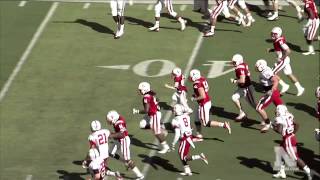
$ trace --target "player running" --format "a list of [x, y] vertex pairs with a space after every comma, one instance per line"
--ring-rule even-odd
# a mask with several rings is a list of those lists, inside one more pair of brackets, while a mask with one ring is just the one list
[[303, 53], [303, 55], [314, 55], [315, 53], [314, 48], [312, 44], [312, 42], [320, 39], [320, 36], [316, 37], [317, 31], [319, 27], [319, 17], [317, 8], [315, 4], [314, 0], [304, 0], [304, 8], [306, 13], [308, 17], [308, 21], [307, 24], [304, 25], [304, 34], [306, 41], [308, 45], [308, 51]]
[[[250, 10], [247, 8], [245, 0], [229, 0], [228, 7], [238, 15], [240, 19], [242, 19], [244, 22], [244, 19], [247, 19], [247, 24], [246, 22], [245, 26], [251, 26], [255, 21], [255, 20], [252, 16]], [[244, 11], [246, 15], [244, 16], [240, 11], [235, 5], [236, 5], [236, 2], [243, 11], [244, 9]]]
[[192, 172], [189, 165], [188, 166], [188, 161], [196, 160], [200, 159], [204, 161], [208, 165], [208, 161], [206, 157], [202, 152], [198, 155], [189, 155], [190, 147], [191, 146], [194, 148], [192, 132], [189, 115], [184, 113], [184, 107], [180, 104], [176, 104], [173, 109], [173, 110], [175, 117], [172, 121], [172, 126], [175, 130], [175, 135], [174, 139], [172, 143], [172, 149], [174, 150], [175, 145], [180, 138], [180, 143], [178, 151], [180, 159], [181, 160], [184, 167], [184, 172], [180, 173], [182, 175], [187, 176], [191, 176]]
[[136, 180], [140, 180], [144, 179], [144, 176], [135, 164], [133, 160], [131, 160], [130, 145], [131, 142], [127, 128], [125, 119], [114, 110], [112, 110], [107, 113], [106, 119], [109, 124], [113, 126], [115, 133], [119, 133], [123, 136], [121, 138], [117, 138], [117, 142], [114, 145], [110, 154], [110, 156], [116, 159], [120, 160], [120, 156], [116, 153], [118, 149], [120, 149], [121, 157], [122, 155], [121, 159], [125, 164], [127, 168], [132, 170], [135, 174], [137, 176]]
[[[297, 140], [295, 135], [299, 127], [298, 123], [294, 120], [294, 116], [290, 113], [285, 105], [279, 105], [276, 109], [276, 113], [275, 121], [272, 125], [274, 131], [282, 135], [282, 141], [281, 145], [283, 152], [285, 152], [290, 158], [296, 162], [299, 168], [303, 169], [306, 174], [308, 178], [308, 180], [312, 180], [311, 172], [310, 168], [307, 166], [303, 160], [299, 158], [297, 151]], [[278, 178], [286, 178], [285, 170], [285, 166], [281, 165], [280, 167], [280, 171], [276, 174], [273, 175], [273, 177]], [[282, 164], [281, 159], [282, 158], [278, 158], [278, 160], [277, 158], [275, 163]]]
[[162, 154], [167, 153], [170, 149], [170, 148], [165, 140], [166, 136], [164, 127], [163, 126], [162, 128], [160, 106], [159, 108], [158, 103], [155, 92], [151, 90], [150, 84], [147, 82], [141, 82], [138, 87], [140, 93], [143, 97], [143, 105], [144, 109], [140, 110], [133, 108], [133, 114], [137, 114], [141, 113], [146, 115], [142, 121], [144, 122], [148, 122], [154, 134], [159, 141], [162, 146], [162, 150], [158, 151], [158, 153]]
[[228, 4], [227, 0], [216, 0], [216, 6], [211, 9], [213, 10], [210, 10], [210, 29], [208, 31], [204, 32], [204, 37], [210, 37], [214, 35], [215, 33], [215, 28], [217, 20], [218, 15], [220, 15], [222, 13], [223, 9], [227, 8], [227, 4]]
[[181, 31], [185, 30], [187, 21], [177, 14], [173, 9], [172, 0], [157, 0], [157, 3], [155, 5], [155, 22], [154, 26], [149, 28], [150, 31], [154, 31], [158, 32], [160, 29], [160, 21], [161, 11], [163, 7], [163, 6], [168, 9], [167, 10], [170, 16], [177, 19], [180, 23], [181, 27], [180, 29]]
[[250, 73], [248, 65], [244, 62], [243, 56], [239, 54], [235, 54], [232, 58], [232, 60], [231, 61], [235, 68], [236, 79], [232, 78], [230, 79], [231, 83], [235, 84], [239, 87], [238, 88], [234, 93], [232, 96], [232, 100], [238, 109], [240, 114], [236, 117], [236, 121], [239, 121], [243, 119], [246, 115], [246, 114], [243, 110], [239, 99], [244, 96], [249, 103], [254, 109], [256, 107], [255, 98], [254, 100], [252, 85], [250, 77]]
[[219, 127], [227, 129], [229, 134], [231, 134], [231, 128], [229, 122], [224, 122], [224, 123], [217, 121], [211, 120], [210, 122], [209, 118], [211, 106], [211, 98], [209, 95], [209, 86], [207, 80], [202, 76], [201, 75], [199, 70], [195, 69], [194, 69], [190, 71], [190, 73], [189, 80], [194, 83], [193, 84], [194, 93], [192, 96], [191, 101], [197, 101], [198, 105], [198, 109], [196, 115], [195, 125], [197, 130], [197, 135], [198, 139], [203, 137], [201, 133], [202, 127], [200, 126], [207, 127]]
[[[273, 21], [278, 19], [279, 17], [279, 12], [278, 14], [279, 6], [279, 0], [272, 0], [273, 6], [273, 14], [271, 13], [267, 19], [270, 21]], [[296, 9], [297, 13], [297, 17], [299, 21], [301, 21], [303, 17], [302, 16], [303, 11], [296, 0], [286, 0], [289, 4], [290, 5]]]
[[269, 119], [265, 110], [264, 109], [269, 106], [272, 101], [276, 107], [277, 106], [283, 104], [281, 99], [280, 97], [280, 93], [278, 89], [279, 77], [273, 73], [272, 69], [271, 68], [267, 66], [267, 62], [265, 60], [261, 59], [257, 61], [255, 65], [256, 71], [260, 72], [260, 74], [259, 78], [262, 85], [266, 93], [264, 96], [262, 96], [258, 103], [256, 107], [256, 109], [262, 118], [262, 126], [261, 133], [264, 133], [268, 131], [271, 125], [270, 119]]
[[[297, 89], [297, 96], [301, 96], [304, 92], [305, 89], [303, 88], [298, 80], [294, 74], [293, 75], [292, 69], [290, 63], [290, 59], [289, 55], [291, 51], [288, 45], [287, 45], [285, 37], [282, 34], [282, 29], [279, 27], [274, 27], [271, 32], [271, 37], [273, 41], [273, 49], [268, 48], [268, 52], [276, 52], [277, 56], [277, 62], [274, 67], [273, 70], [274, 74], [277, 74], [283, 69], [284, 74], [293, 82]], [[282, 87], [280, 94], [281, 93], [282, 94], [286, 92], [289, 88], [289, 85], [284, 82], [281, 78], [279, 82]]]
[[113, 38], [118, 39], [124, 34], [124, 12], [125, 8], [126, 0], [112, 0], [110, 1], [111, 13], [116, 24], [116, 31]]

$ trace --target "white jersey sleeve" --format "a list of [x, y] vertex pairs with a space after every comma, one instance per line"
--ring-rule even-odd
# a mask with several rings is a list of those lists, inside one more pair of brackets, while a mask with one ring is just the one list
[[260, 82], [261, 82], [263, 86], [271, 86], [272, 84], [272, 80], [271, 80], [274, 75], [274, 74], [271, 68], [267, 67], [266, 69], [261, 72], [260, 77]]

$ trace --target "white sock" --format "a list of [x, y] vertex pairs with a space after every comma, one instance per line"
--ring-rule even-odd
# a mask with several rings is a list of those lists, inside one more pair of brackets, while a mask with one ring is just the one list
[[108, 170], [107, 169], [106, 175], [109, 176], [116, 176], [115, 173], [115, 172]]
[[136, 175], [138, 177], [144, 176], [143, 175], [139, 169], [135, 166], [132, 170]]
[[160, 23], [161, 22], [157, 21], [155, 22], [155, 26], [158, 26], [159, 28]]
[[299, 7], [297, 4], [296, 9], [299, 14], [301, 11], [300, 5]]
[[275, 10], [274, 15], [278, 16], [278, 11], [276, 11]]
[[279, 83], [283, 88], [283, 86], [287, 86], [289, 84], [287, 84], [281, 79], [280, 78]]
[[201, 159], [200, 155], [192, 155], [192, 160], [194, 160]]
[[237, 13], [240, 18], [243, 18], [245, 16], [240, 12]]
[[248, 20], [252, 20], [253, 18], [251, 14], [252, 13], [248, 13], [246, 16], [247, 16]]
[[191, 169], [190, 169], [189, 165], [185, 165], [184, 167], [185, 173], [191, 173]]
[[314, 52], [314, 49], [313, 45], [310, 45], [308, 46], [309, 52]]
[[215, 26], [211, 26], [211, 32], [214, 32], [215, 30]]
[[165, 141], [161, 142], [161, 144], [163, 147], [164, 148], [170, 148], [167, 143], [168, 142]]
[[302, 89], [302, 87], [300, 83], [299, 82], [295, 82], [294, 84], [297, 88], [298, 89]]
[[304, 168], [303, 166], [303, 170], [308, 174], [310, 174], [311, 171], [309, 167], [306, 165]]
[[123, 31], [124, 29], [124, 24], [121, 24], [120, 27], [120, 31]]

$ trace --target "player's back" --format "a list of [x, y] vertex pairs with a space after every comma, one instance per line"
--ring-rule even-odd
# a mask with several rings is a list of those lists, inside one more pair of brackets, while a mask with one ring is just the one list
[[106, 169], [104, 160], [101, 156], [99, 157], [98, 157], [90, 162], [89, 166], [89, 170], [90, 174], [94, 177], [95, 172], [97, 172], [98, 171], [103, 179], [104, 175], [105, 177]]
[[289, 135], [293, 134], [294, 130], [294, 116], [290, 113], [286, 113], [286, 115], [279, 116], [275, 118], [276, 123], [281, 124], [282, 126], [282, 131], [281, 133], [283, 137], [285, 137]]
[[192, 131], [190, 121], [190, 116], [187, 114], [183, 114], [179, 116], [176, 116], [175, 118], [178, 124], [178, 126], [181, 132], [181, 137], [185, 136], [184, 135], [188, 136], [192, 135]]
[[271, 89], [273, 84], [271, 79], [274, 75], [274, 74], [271, 68], [270, 67], [266, 67], [261, 73], [259, 77], [260, 81], [263, 86], [265, 91], [267, 91]]
[[110, 133], [110, 131], [106, 129], [102, 129], [97, 131], [96, 131], [92, 133], [89, 137], [89, 140], [91, 144], [95, 145], [95, 147], [99, 150], [100, 154], [101, 157], [106, 158], [109, 156], [108, 153], [109, 151], [108, 140]]

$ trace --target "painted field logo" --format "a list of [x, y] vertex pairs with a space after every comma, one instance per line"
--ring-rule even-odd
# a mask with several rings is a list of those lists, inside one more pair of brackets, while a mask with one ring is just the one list
[[274, 147], [275, 155], [275, 160], [273, 170], [278, 171], [281, 169], [281, 166], [286, 165], [285, 168], [286, 171], [295, 171], [299, 170], [299, 169], [295, 160], [290, 157], [281, 146], [276, 146]]
[[[207, 78], [216, 78], [226, 74], [230, 72], [234, 71], [234, 69], [232, 65], [231, 66], [230, 61], [222, 61], [208, 60], [206, 64], [202, 64], [205, 66], [210, 66], [209, 73], [208, 71]], [[233, 68], [230, 68], [231, 67]], [[226, 69], [228, 70], [225, 70]]]

